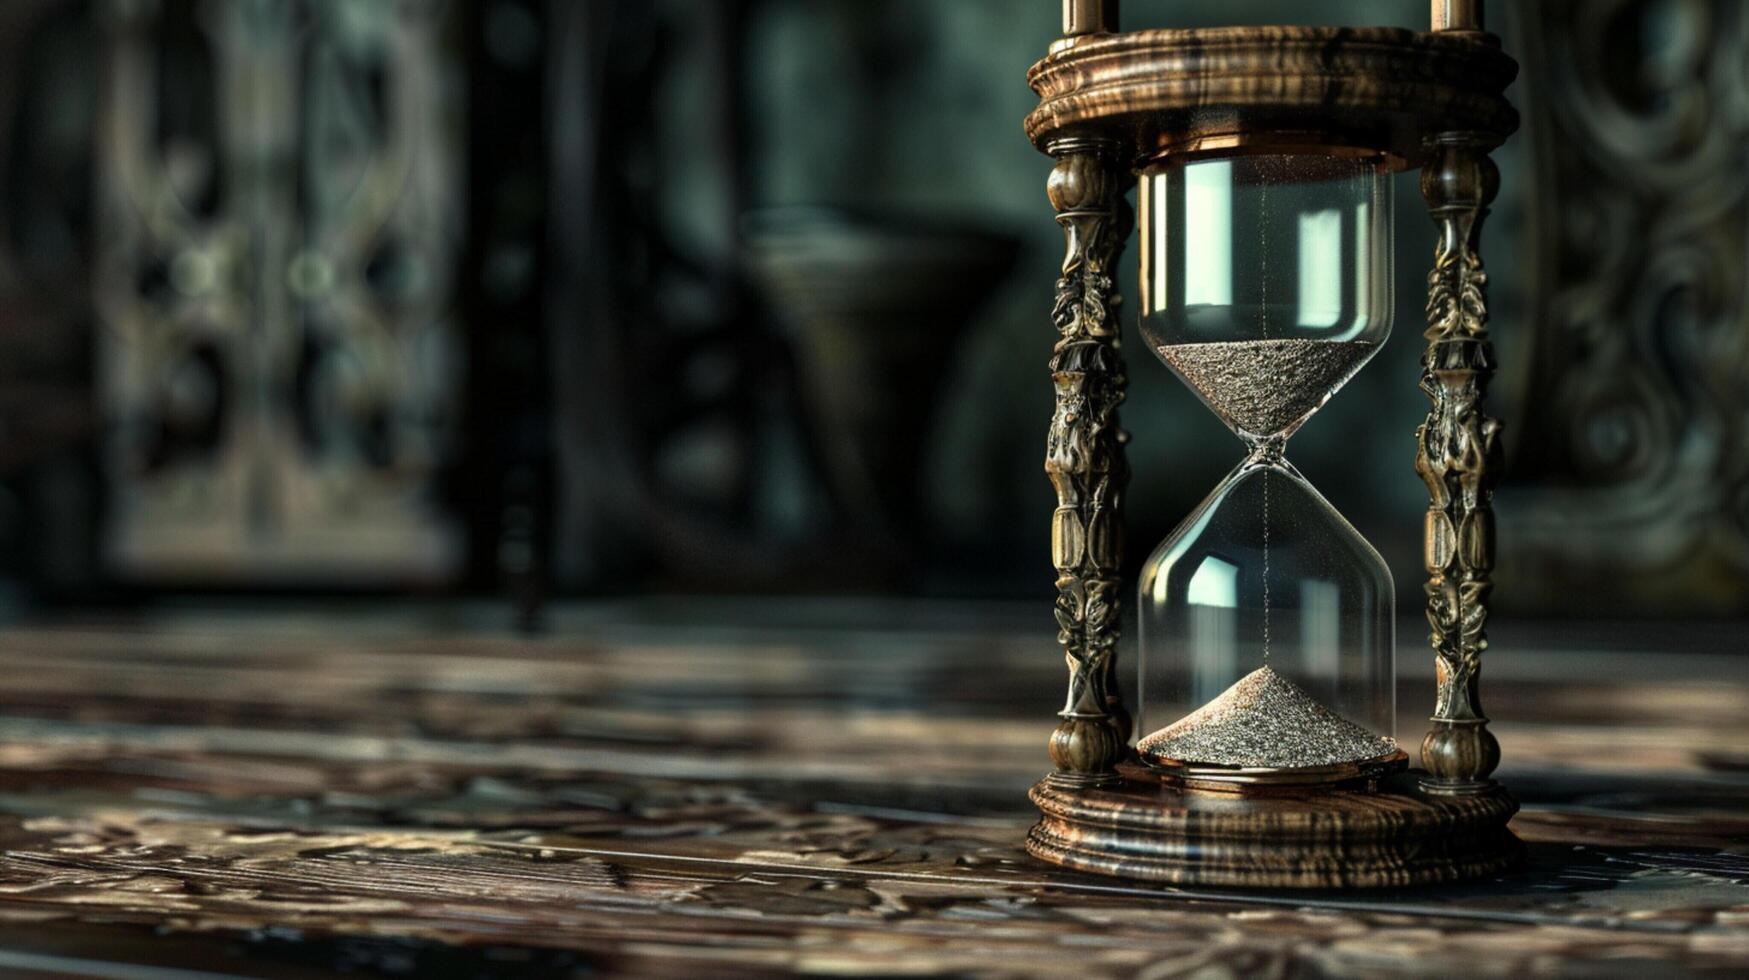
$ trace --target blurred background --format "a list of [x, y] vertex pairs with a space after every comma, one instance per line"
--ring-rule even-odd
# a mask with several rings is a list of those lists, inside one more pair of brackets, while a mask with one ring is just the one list
[[[182, 595], [462, 596], [507, 598], [532, 623], [552, 598], [657, 594], [866, 594], [1043, 599], [1053, 593], [1046, 532], [1054, 498], [1042, 473], [1052, 286], [1063, 245], [1042, 190], [1049, 163], [1022, 136], [1027, 70], [1058, 32], [1057, 4], [1042, 0], [7, 0], [0, 8], [0, 562], [7, 609], [126, 604]], [[1749, 614], [1749, 13], [1735, 0], [1524, 0], [1489, 5], [1489, 24], [1519, 61], [1523, 129], [1498, 155], [1505, 187], [1485, 237], [1502, 374], [1492, 402], [1509, 438], [1498, 606], [1517, 615], [1732, 619]], [[1293, 442], [1297, 465], [1388, 557], [1406, 610], [1419, 604], [1422, 485], [1412, 472], [1422, 291], [1433, 238], [1412, 174], [1397, 186], [1398, 318], [1394, 340]], [[1131, 557], [1136, 564], [1240, 460], [1240, 445], [1158, 362], [1131, 343]], [[1277, 22], [1426, 25], [1424, 0], [1126, 0], [1125, 27]]]

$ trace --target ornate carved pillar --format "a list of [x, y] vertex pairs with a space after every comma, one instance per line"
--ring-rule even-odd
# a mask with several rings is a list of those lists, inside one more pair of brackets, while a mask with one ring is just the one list
[[1113, 676], [1121, 613], [1122, 497], [1129, 475], [1117, 412], [1127, 382], [1120, 344], [1119, 300], [1112, 271], [1129, 231], [1131, 216], [1123, 195], [1130, 180], [1120, 144], [1109, 140], [1065, 139], [1048, 147], [1056, 161], [1046, 189], [1065, 234], [1066, 251], [1051, 317], [1060, 335], [1049, 364], [1057, 401], [1047, 441], [1045, 468], [1059, 498], [1052, 522], [1052, 553], [1058, 591], [1055, 613], [1069, 669], [1068, 695], [1050, 744], [1055, 782], [1082, 785], [1115, 780], [1115, 765], [1126, 755], [1130, 724]]
[[1441, 137], [1421, 174], [1422, 191], [1439, 232], [1429, 290], [1421, 387], [1433, 405], [1417, 436], [1416, 470], [1428, 487], [1430, 500], [1425, 529], [1427, 613], [1437, 668], [1436, 706], [1422, 749], [1423, 764], [1431, 775], [1422, 784], [1430, 793], [1471, 793], [1493, 784], [1489, 776], [1499, 762], [1499, 745], [1486, 726], [1479, 695], [1480, 655], [1487, 645], [1485, 630], [1495, 549], [1491, 494], [1501, 467], [1500, 422], [1486, 414], [1483, 401], [1496, 364], [1488, 334], [1487, 277], [1478, 251], [1482, 223], [1498, 188], [1498, 172], [1487, 154], [1488, 144], [1462, 133]]

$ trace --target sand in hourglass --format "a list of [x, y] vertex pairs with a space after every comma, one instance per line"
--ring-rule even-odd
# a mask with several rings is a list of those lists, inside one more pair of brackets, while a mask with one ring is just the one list
[[1161, 345], [1157, 352], [1229, 426], [1255, 437], [1279, 434], [1314, 411], [1364, 365], [1378, 346], [1377, 342], [1304, 339], [1263, 340]]
[[1265, 665], [1242, 678], [1214, 700], [1176, 722], [1141, 739], [1136, 746], [1142, 755], [1181, 762], [1250, 767], [1296, 768], [1342, 764], [1374, 759], [1397, 750], [1394, 738], [1378, 735], [1326, 708], [1301, 687]]

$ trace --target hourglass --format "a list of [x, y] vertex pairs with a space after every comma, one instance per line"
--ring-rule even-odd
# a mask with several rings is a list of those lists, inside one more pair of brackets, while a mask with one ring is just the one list
[[1394, 741], [1393, 583], [1382, 557], [1297, 471], [1283, 453], [1288, 439], [1377, 352], [1389, 334], [1392, 316], [1391, 184], [1380, 154], [1284, 153], [1273, 151], [1208, 159], [1170, 155], [1140, 175], [1142, 338], [1244, 443], [1246, 457], [1146, 562], [1139, 579], [1140, 667], [1137, 753], [1143, 761], [1189, 780], [1205, 783], [1319, 783], [1366, 775], [1407, 763]]
[[[1511, 867], [1523, 848], [1506, 827], [1517, 802], [1489, 777], [1499, 758], [1478, 698], [1494, 531], [1489, 506], [1498, 429], [1481, 404], [1493, 368], [1478, 233], [1498, 179], [1486, 156], [1517, 124], [1502, 94], [1517, 68], [1481, 26], [1474, 0], [1434, 0], [1433, 29], [1264, 27], [1116, 32], [1113, 0], [1065, 0], [1065, 35], [1028, 76], [1042, 103], [1026, 120], [1030, 137], [1056, 160], [1047, 189], [1068, 243], [1052, 316], [1060, 335], [1050, 365], [1057, 398], [1045, 465], [1058, 496], [1052, 535], [1058, 637], [1069, 663], [1069, 692], [1049, 748], [1057, 769], [1031, 791], [1042, 817], [1026, 842], [1034, 856], [1085, 870], [1182, 883], [1298, 887], [1406, 885], [1486, 875]], [[1431, 724], [1416, 771], [1396, 741], [1395, 588], [1384, 559], [1288, 460], [1290, 438], [1377, 353], [1391, 332], [1393, 304], [1392, 174], [1417, 166], [1437, 234], [1421, 383], [1433, 406], [1417, 435], [1416, 472], [1431, 491], [1425, 538], [1427, 612], [1437, 672]], [[1122, 505], [1128, 474], [1117, 410], [1126, 385], [1114, 268], [1131, 220], [1124, 194], [1133, 177], [1140, 226], [1140, 339], [1238, 437], [1240, 462], [1144, 563], [1134, 587], [1139, 628], [1134, 705], [1124, 703], [1116, 660], [1123, 604]]]

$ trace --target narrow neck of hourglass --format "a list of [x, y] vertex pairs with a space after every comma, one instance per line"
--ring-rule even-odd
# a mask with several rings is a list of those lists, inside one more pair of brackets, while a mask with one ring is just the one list
[[1250, 451], [1230, 475], [1230, 479], [1239, 479], [1260, 469], [1265, 469], [1282, 476], [1310, 485], [1285, 454], [1286, 438], [1276, 438], [1254, 442], [1246, 441]]
[[1244, 464], [1246, 468], [1258, 466], [1274, 466], [1280, 468], [1292, 468], [1285, 458], [1285, 448], [1287, 441], [1287, 433], [1279, 433], [1268, 436], [1260, 437], [1241, 436], [1249, 452]]

